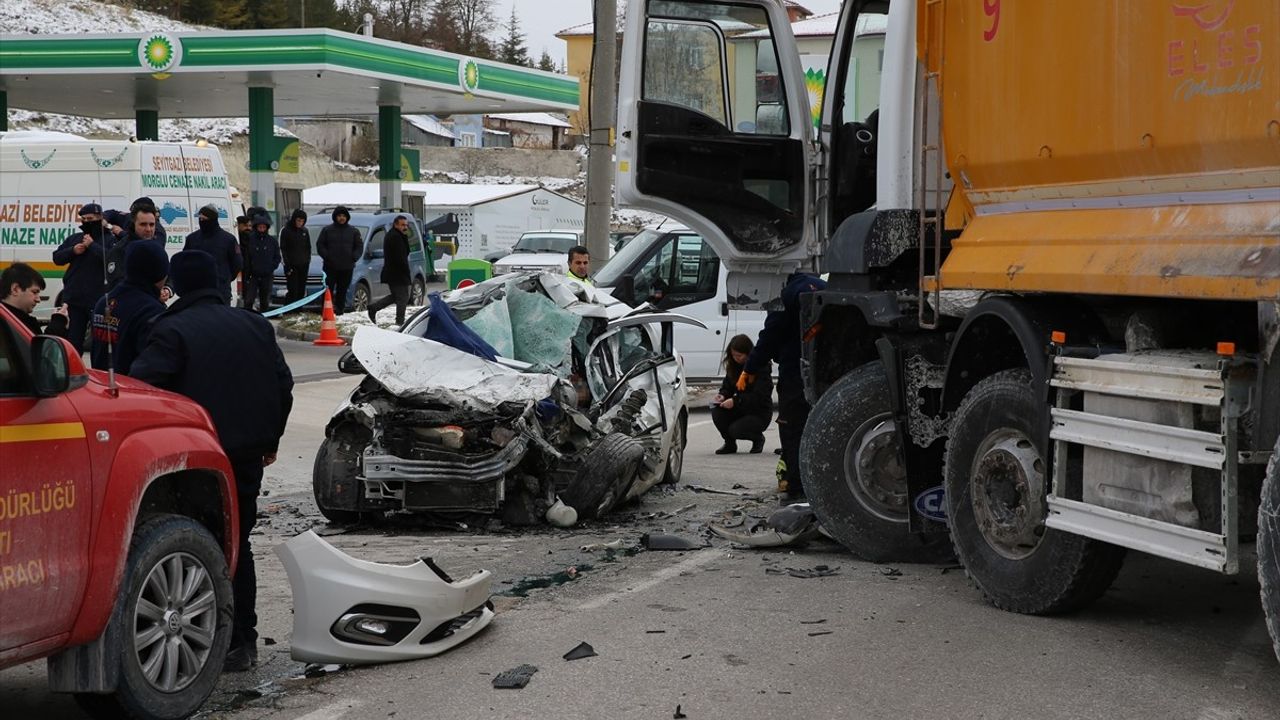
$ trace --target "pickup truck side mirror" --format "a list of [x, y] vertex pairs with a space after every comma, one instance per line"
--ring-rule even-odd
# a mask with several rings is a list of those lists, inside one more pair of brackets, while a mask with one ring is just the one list
[[627, 305], [636, 306], [635, 293], [635, 279], [633, 274], [624, 274], [618, 278], [617, 286], [613, 293], [615, 298]]
[[85, 384], [88, 379], [82, 360], [69, 341], [58, 337], [43, 335], [34, 338], [31, 348], [35, 390], [39, 397], [53, 397]]

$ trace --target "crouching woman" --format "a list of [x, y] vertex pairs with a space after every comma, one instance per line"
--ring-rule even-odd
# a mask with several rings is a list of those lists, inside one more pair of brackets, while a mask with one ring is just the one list
[[772, 415], [772, 400], [773, 382], [769, 370], [755, 374], [753, 382], [742, 392], [737, 389], [736, 384], [748, 356], [753, 348], [753, 343], [747, 335], [735, 335], [729, 342], [724, 361], [726, 372], [718, 393], [712, 401], [712, 420], [724, 440], [724, 445], [716, 450], [716, 454], [731, 454], [737, 452], [736, 440], [749, 440], [752, 444], [750, 453], [761, 453], [765, 441], [763, 432], [769, 425]]

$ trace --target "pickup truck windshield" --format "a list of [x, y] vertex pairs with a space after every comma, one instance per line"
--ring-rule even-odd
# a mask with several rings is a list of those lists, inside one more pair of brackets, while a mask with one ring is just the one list
[[545, 233], [531, 234], [527, 233], [521, 236], [512, 249], [512, 253], [534, 253], [541, 252], [566, 253], [581, 242], [575, 234], [559, 233]]
[[624, 247], [620, 250], [599, 270], [593, 276], [593, 282], [598, 287], [615, 287], [620, 277], [634, 267], [636, 259], [646, 255], [657, 241], [666, 235], [662, 230], [647, 229], [642, 231], [629, 240]]

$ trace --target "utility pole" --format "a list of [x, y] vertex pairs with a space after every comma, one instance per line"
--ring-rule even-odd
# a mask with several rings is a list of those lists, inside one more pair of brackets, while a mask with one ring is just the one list
[[609, 258], [609, 234], [613, 200], [613, 163], [611, 137], [616, 115], [616, 51], [617, 45], [616, 0], [595, 0], [594, 44], [592, 61], [589, 115], [590, 128], [585, 227], [586, 245], [591, 254], [593, 267], [599, 268]]

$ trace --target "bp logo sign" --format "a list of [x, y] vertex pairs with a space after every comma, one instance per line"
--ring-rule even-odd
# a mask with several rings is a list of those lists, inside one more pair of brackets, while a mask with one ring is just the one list
[[478, 86], [480, 70], [478, 65], [472, 60], [468, 60], [461, 64], [459, 71], [459, 80], [460, 84], [465, 91], [469, 93], [475, 91]]
[[177, 39], [165, 33], [155, 33], [145, 37], [139, 42], [138, 51], [138, 58], [142, 67], [153, 72], [164, 72], [177, 66], [181, 59], [181, 45]]

